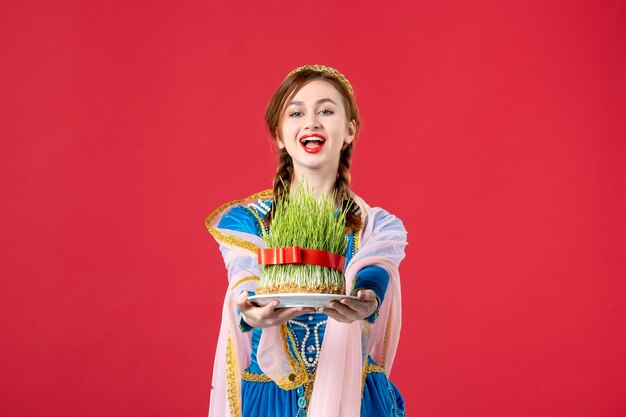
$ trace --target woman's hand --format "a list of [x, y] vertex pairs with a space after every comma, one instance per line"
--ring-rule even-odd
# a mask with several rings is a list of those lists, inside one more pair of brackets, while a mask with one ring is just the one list
[[338, 301], [332, 301], [329, 305], [329, 307], [320, 308], [319, 311], [324, 313], [336, 320], [343, 323], [349, 323], [366, 318], [373, 314], [378, 307], [378, 300], [374, 291], [370, 290], [360, 290], [356, 293], [359, 300], [354, 300], [345, 298]]
[[309, 312], [315, 312], [314, 308], [297, 307], [287, 308], [275, 309], [279, 302], [275, 300], [262, 307], [253, 304], [248, 301], [248, 294], [247, 291], [240, 293], [236, 303], [245, 322], [252, 327], [259, 328], [263, 328], [280, 325], [293, 318]]

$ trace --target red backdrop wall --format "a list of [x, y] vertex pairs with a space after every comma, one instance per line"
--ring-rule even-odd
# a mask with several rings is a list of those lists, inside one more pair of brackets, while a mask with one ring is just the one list
[[4, 416], [205, 416], [208, 408], [210, 380], [226, 274], [216, 244], [204, 229], [203, 219], [220, 204], [270, 187], [276, 161], [263, 126], [263, 109], [275, 87], [293, 67], [320, 62], [343, 70], [354, 86], [365, 124], [354, 155], [353, 189], [367, 200], [401, 217], [410, 233], [407, 257], [402, 266], [404, 314], [403, 333], [392, 377], [405, 396], [410, 416], [626, 416], [625, 387], [626, 213], [626, 3], [622, 1], [451, 1], [304, 3], [281, 2], [72, 1], [5, 1], [0, 7], [1, 263], [0, 413]]

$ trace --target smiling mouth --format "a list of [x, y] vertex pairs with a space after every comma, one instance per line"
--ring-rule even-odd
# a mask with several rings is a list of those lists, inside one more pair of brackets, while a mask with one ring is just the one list
[[300, 142], [306, 152], [310, 153], [314, 153], [318, 152], [322, 149], [324, 145], [326, 140], [322, 137], [315, 135], [311, 135], [300, 139]]

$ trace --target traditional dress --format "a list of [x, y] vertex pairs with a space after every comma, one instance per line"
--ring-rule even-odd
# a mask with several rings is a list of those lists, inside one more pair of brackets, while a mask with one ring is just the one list
[[401, 318], [400, 284], [398, 266], [404, 255], [406, 232], [400, 220], [382, 209], [369, 207], [358, 195], [353, 198], [360, 208], [364, 226], [359, 233], [349, 235], [345, 274], [347, 289], [363, 288], [372, 289], [382, 301], [376, 314], [364, 320], [348, 324], [340, 323], [321, 313], [304, 314], [280, 326], [254, 330], [241, 320], [235, 301], [243, 290], [253, 294], [260, 275], [257, 250], [265, 247], [261, 234], [266, 227], [263, 217], [271, 207], [271, 189], [243, 199], [224, 204], [206, 219], [207, 228], [219, 243], [229, 276], [229, 286], [225, 299], [214, 369], [209, 416], [244, 416], [310, 417], [405, 416], [404, 403], [399, 391], [388, 379], [398, 343]]

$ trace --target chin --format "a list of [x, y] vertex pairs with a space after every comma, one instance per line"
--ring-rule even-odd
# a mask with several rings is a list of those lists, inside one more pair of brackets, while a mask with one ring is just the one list
[[298, 163], [294, 163], [294, 168], [297, 165], [296, 171], [299, 167], [300, 168], [311, 170], [320, 170], [326, 167], [327, 163], [322, 162], [324, 161], [320, 161], [318, 162]]

